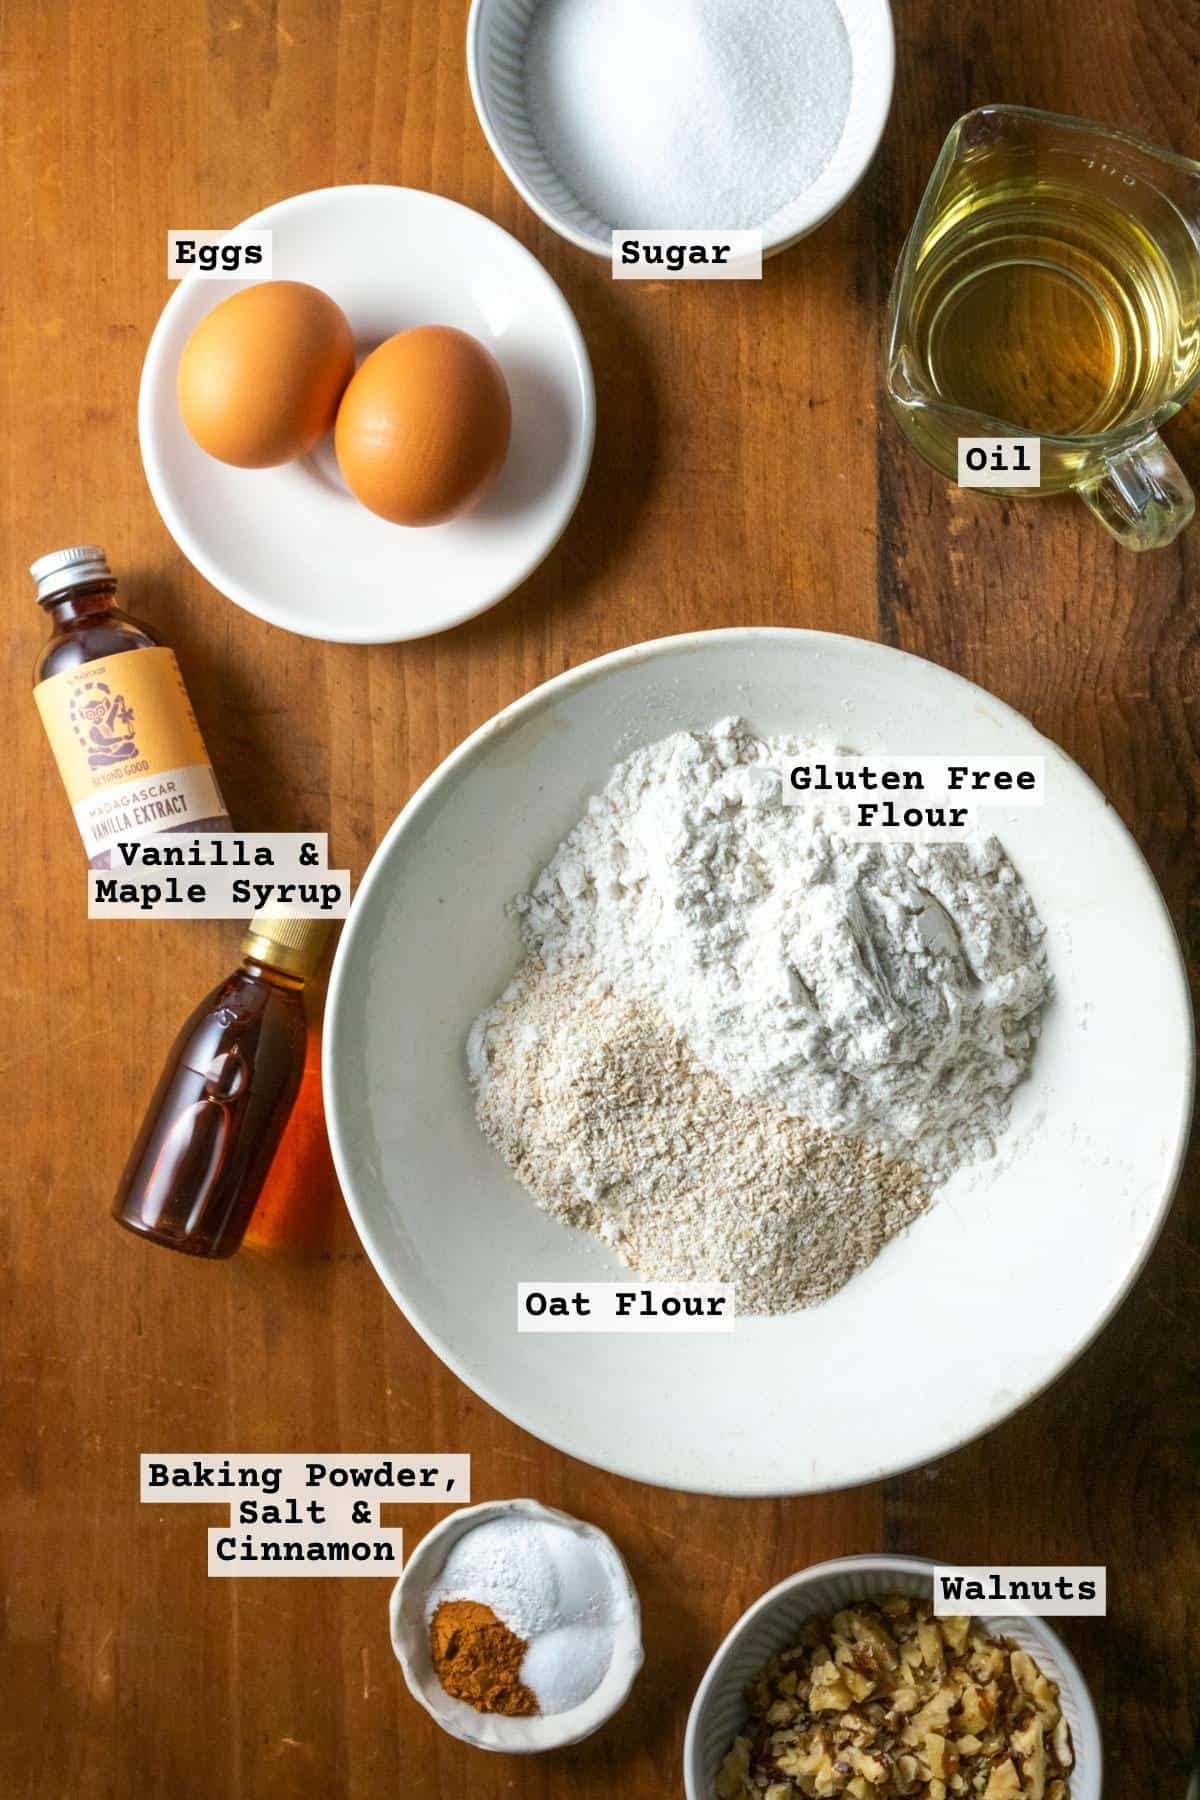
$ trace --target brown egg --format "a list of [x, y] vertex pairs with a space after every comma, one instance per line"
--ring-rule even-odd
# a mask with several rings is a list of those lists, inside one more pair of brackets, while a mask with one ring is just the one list
[[481, 343], [459, 329], [425, 325], [394, 335], [367, 357], [348, 386], [337, 415], [334, 444], [340, 469], [351, 491], [363, 505], [393, 523], [415, 526], [438, 524], [473, 507], [500, 471], [509, 447], [512, 408], [501, 367]]
[[247, 468], [274, 467], [305, 455], [333, 425], [339, 400], [354, 371], [354, 346], [350, 326], [343, 312], [325, 293], [310, 285], [290, 280], [256, 284], [222, 301], [199, 322], [183, 350], [177, 377], [177, 396], [184, 425], [201, 448], [221, 462]]

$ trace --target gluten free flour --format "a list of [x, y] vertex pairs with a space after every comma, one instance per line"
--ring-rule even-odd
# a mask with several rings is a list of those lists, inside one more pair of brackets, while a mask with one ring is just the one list
[[927, 1206], [932, 1190], [961, 1165], [990, 1154], [1006, 1123], [1012, 1090], [1029, 1068], [1049, 987], [1041, 920], [999, 842], [986, 835], [950, 845], [852, 843], [842, 836], [840, 812], [783, 805], [780, 763], [813, 748], [791, 739], [759, 739], [737, 718], [700, 732], [678, 732], [621, 762], [527, 893], [513, 902], [527, 955], [508, 989], [472, 1027], [467, 1050], [481, 1128], [542, 1206], [610, 1243], [631, 1267], [651, 1279], [733, 1281], [742, 1311], [780, 1312], [826, 1299]]

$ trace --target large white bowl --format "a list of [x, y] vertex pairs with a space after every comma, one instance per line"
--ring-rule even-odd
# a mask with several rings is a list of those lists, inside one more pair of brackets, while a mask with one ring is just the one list
[[[327, 1116], [338, 1173], [363, 1244], [389, 1290], [426, 1341], [477, 1393], [519, 1424], [571, 1454], [637, 1479], [709, 1493], [776, 1494], [843, 1488], [936, 1458], [1007, 1417], [1055, 1378], [1088, 1344], [1128, 1291], [1166, 1216], [1189, 1124], [1193, 1082], [1190, 1004], [1177, 942], [1156, 884], [1118, 816], [1074, 763], [1006, 705], [938, 666], [870, 642], [802, 630], [739, 629], [660, 640], [599, 659], [543, 685], [470, 737], [417, 792], [388, 832], [359, 889], [333, 968], [324, 1052]], [[623, 754], [679, 728], [703, 726], [736, 711], [765, 733], [812, 734], [866, 752], [1045, 755], [1049, 802], [992, 816], [1046, 924], [1056, 991], [1030, 1078], [1017, 1092], [1011, 1131], [988, 1170], [959, 1173], [915, 1226], [824, 1307], [777, 1318], [740, 1320], [733, 1335], [677, 1337], [517, 1334], [517, 1281], [629, 1278], [613, 1255], [540, 1213], [475, 1127], [463, 1046], [471, 1022], [511, 978], [520, 950], [506, 902], [526, 887]]]
[[[601, 219], [575, 195], [543, 150], [528, 119], [523, 70], [526, 39], [540, 0], [472, 0], [467, 29], [467, 66], [471, 91], [480, 124], [499, 163], [520, 195], [545, 223], [574, 245], [609, 259], [613, 229], [647, 225], [647, 220]], [[890, 110], [894, 81], [894, 30], [889, 0], [838, 0], [849, 38], [852, 61], [851, 89], [847, 116], [840, 139], [828, 164], [802, 194], [763, 222], [763, 250], [768, 255], [783, 250], [818, 227], [840, 207], [859, 184], [878, 147]]]
[[[718, 1649], [700, 1685], [689, 1716], [684, 1745], [684, 1771], [687, 1800], [715, 1800], [717, 1777], [725, 1756], [747, 1717], [743, 1689], [770, 1657], [795, 1643], [806, 1621], [891, 1592], [931, 1599], [934, 1562], [910, 1557], [871, 1554], [827, 1562], [793, 1575], [763, 1595], [742, 1617]], [[1102, 1743], [1094, 1705], [1079, 1668], [1058, 1635], [1040, 1618], [986, 1614], [978, 1615], [988, 1631], [1011, 1639], [1028, 1652], [1059, 1688], [1061, 1706], [1071, 1731], [1076, 1762], [1070, 1785], [1071, 1800], [1100, 1800], [1102, 1789]]]
[[436, 527], [408, 528], [391, 524], [357, 503], [342, 480], [329, 437], [309, 456], [282, 467], [254, 471], [227, 466], [204, 454], [183, 426], [176, 398], [177, 365], [190, 334], [209, 309], [250, 282], [185, 278], [163, 309], [146, 354], [139, 397], [139, 435], [148, 484], [166, 527], [189, 560], [221, 593], [272, 625], [329, 642], [380, 643], [417, 638], [455, 626], [496, 603], [528, 577], [557, 541], [575, 509], [588, 472], [594, 440], [594, 388], [587, 350], [571, 310], [549, 274], [521, 244], [483, 215], [435, 194], [384, 184], [321, 189], [277, 202], [243, 223], [273, 232], [273, 278], [307, 282], [327, 292], [348, 315], [360, 358], [397, 331], [428, 323], [457, 326], [484, 342], [501, 365], [511, 395], [513, 419], [510, 453], [496, 483], [471, 513]]

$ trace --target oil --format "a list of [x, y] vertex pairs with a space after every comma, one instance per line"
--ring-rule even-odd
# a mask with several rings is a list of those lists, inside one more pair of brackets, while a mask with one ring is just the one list
[[[1146, 420], [1147, 431], [1177, 408], [1178, 399], [1200, 375], [1200, 260], [1184, 217], [1135, 178], [1078, 155], [1055, 164], [996, 144], [987, 155], [961, 165], [929, 222], [918, 221], [892, 354], [889, 384], [901, 421], [924, 455], [952, 480], [957, 470], [957, 436], [989, 430], [1042, 437], [1042, 492], [1074, 484], [1086, 470], [1090, 444]], [[925, 399], [909, 411], [904, 398]]]

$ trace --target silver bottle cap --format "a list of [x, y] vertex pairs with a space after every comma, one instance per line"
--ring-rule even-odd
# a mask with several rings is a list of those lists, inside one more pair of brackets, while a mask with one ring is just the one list
[[37, 598], [40, 603], [71, 589], [113, 578], [104, 548], [94, 545], [83, 545], [56, 551], [41, 557], [30, 565], [30, 573], [37, 586]]

